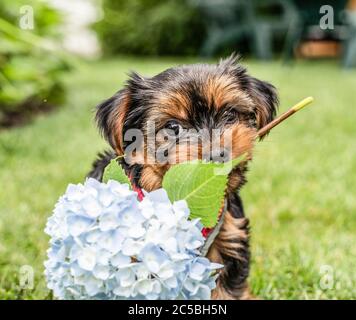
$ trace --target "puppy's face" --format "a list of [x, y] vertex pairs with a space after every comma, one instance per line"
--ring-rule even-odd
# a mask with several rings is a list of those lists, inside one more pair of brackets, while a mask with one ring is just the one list
[[[234, 56], [215, 65], [200, 64], [171, 68], [151, 78], [144, 78], [136, 74], [132, 74], [125, 87], [111, 98], [99, 105], [97, 113], [97, 121], [106, 138], [119, 155], [135, 155], [126, 159], [132, 167], [139, 168], [140, 184], [145, 190], [150, 191], [160, 187], [163, 176], [171, 164], [198, 158], [217, 161], [224, 161], [238, 156], [244, 153], [251, 153], [257, 130], [272, 120], [275, 114], [278, 100], [273, 86], [248, 75], [245, 68], [240, 65]], [[136, 149], [132, 150], [133, 135], [136, 139]], [[142, 133], [139, 144], [137, 136], [138, 132]]]

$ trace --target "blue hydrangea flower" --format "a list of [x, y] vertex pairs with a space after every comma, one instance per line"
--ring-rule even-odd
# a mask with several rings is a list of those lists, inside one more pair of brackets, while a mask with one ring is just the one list
[[189, 220], [189, 209], [185, 201], [170, 202], [166, 192], [162, 189], [146, 194], [141, 203], [137, 199], [137, 194], [126, 184], [121, 184], [115, 181], [104, 183], [88, 178], [84, 184], [69, 185], [65, 193], [56, 204], [53, 214], [48, 220], [45, 231], [51, 237], [48, 252], [48, 259], [45, 263], [45, 273], [49, 289], [53, 290], [54, 296], [60, 299], [209, 299], [217, 276], [216, 270], [222, 267], [199, 255], [199, 249], [205, 243], [201, 232], [202, 226], [198, 220]]

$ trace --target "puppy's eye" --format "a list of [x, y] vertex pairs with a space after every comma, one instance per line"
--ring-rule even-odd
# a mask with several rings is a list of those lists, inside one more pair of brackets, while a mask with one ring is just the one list
[[236, 122], [240, 119], [238, 119], [238, 114], [237, 110], [233, 109], [230, 110], [225, 113], [225, 115], [226, 123], [231, 124]]
[[250, 112], [248, 116], [249, 122], [249, 123], [252, 127], [256, 127], [257, 126], [257, 122], [256, 115], [254, 112]]
[[182, 126], [176, 121], [172, 120], [168, 122], [167, 122], [165, 126], [165, 129], [171, 130], [173, 132], [175, 136], [179, 136], [181, 132], [182, 128]]

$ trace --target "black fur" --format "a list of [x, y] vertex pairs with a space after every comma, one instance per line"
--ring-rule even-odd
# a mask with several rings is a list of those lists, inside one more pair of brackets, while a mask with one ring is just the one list
[[109, 164], [111, 160], [116, 158], [117, 156], [114, 151], [106, 151], [102, 153], [99, 153], [96, 160], [94, 161], [92, 169], [88, 174], [87, 177], [90, 177], [95, 179], [99, 181], [102, 181], [104, 171], [105, 167]]
[[[93, 178], [99, 181], [102, 181], [105, 167], [109, 164], [111, 160], [116, 158], [119, 156], [113, 151], [108, 150], [101, 153], [99, 153], [97, 159], [93, 162], [92, 170], [88, 173], [87, 177]], [[130, 166], [122, 159], [117, 159], [118, 163], [122, 166], [128, 176], [130, 177], [131, 181], [135, 186], [140, 187], [139, 182], [140, 175], [142, 167], [142, 165], [136, 164]]]
[[248, 236], [249, 238], [249, 220], [245, 217], [242, 200], [237, 192], [232, 192], [227, 195], [228, 201], [228, 211], [232, 214], [234, 218], [240, 219], [244, 219], [244, 223], [241, 227], [242, 230], [244, 230], [247, 236], [247, 239], [235, 239], [241, 246], [237, 251], [240, 258], [236, 259], [230, 257], [222, 254], [222, 258], [224, 262], [226, 273], [224, 276], [226, 280], [222, 282], [227, 292], [236, 299], [240, 298], [239, 294], [243, 293], [249, 275], [250, 267], [250, 250]]
[[115, 147], [114, 135], [113, 131], [112, 118], [112, 114], [115, 108], [115, 106], [119, 101], [124, 90], [121, 90], [115, 94], [115, 95], [104, 101], [97, 106], [96, 121], [99, 129], [101, 133], [113, 148]]

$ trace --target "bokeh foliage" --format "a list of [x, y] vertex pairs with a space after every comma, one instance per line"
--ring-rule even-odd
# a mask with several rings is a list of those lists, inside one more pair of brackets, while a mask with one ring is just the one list
[[[59, 104], [63, 100], [64, 92], [60, 79], [62, 71], [67, 70], [68, 66], [66, 59], [53, 43], [59, 40], [59, 27], [61, 23], [61, 18], [58, 13], [45, 2], [32, 0], [27, 1], [19, 0], [1, 0], [0, 6], [0, 123], [4, 125], [12, 124], [12, 118], [20, 116], [26, 117], [36, 110]], [[24, 30], [20, 28], [20, 19], [27, 13], [21, 9], [33, 10], [34, 26], [33, 30]]]
[[200, 48], [205, 36], [205, 31], [202, 20], [196, 9], [191, 6], [187, 0], [169, 0], [165, 1], [157, 0], [103, 0], [103, 4], [104, 18], [95, 27], [101, 40], [103, 47], [105, 53], [110, 54], [120, 53], [145, 55], [191, 55], [196, 53]]

